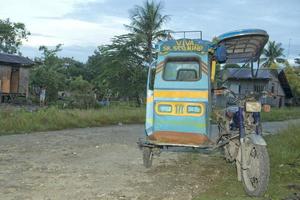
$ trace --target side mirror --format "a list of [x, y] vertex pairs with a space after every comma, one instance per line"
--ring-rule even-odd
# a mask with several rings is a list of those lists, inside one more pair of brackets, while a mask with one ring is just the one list
[[219, 63], [221, 64], [226, 62], [227, 58], [227, 54], [226, 47], [223, 45], [218, 46], [215, 50], [215, 51], [214, 55], [216, 59], [218, 62]]

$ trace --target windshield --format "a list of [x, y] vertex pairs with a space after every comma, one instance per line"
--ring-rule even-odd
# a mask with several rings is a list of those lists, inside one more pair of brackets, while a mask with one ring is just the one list
[[198, 61], [168, 61], [165, 66], [164, 68], [163, 79], [167, 81], [196, 81], [200, 79], [200, 66]]

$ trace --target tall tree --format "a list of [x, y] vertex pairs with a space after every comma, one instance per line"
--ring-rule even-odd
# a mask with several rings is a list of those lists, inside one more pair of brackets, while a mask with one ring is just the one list
[[264, 67], [270, 68], [275, 66], [277, 61], [278, 60], [282, 60], [281, 56], [282, 57], [284, 56], [283, 51], [284, 53], [284, 48], [282, 48], [282, 44], [281, 43], [277, 43], [274, 41], [269, 41], [267, 48], [264, 49], [263, 53], [266, 58], [267, 58], [265, 64], [264, 62]]
[[140, 47], [139, 42], [134, 35], [130, 34], [124, 35], [113, 37], [112, 44], [104, 46], [98, 47], [98, 51], [95, 51], [94, 55], [89, 57], [87, 64], [87, 70], [91, 72], [89, 76], [96, 87], [98, 91], [99, 95], [104, 96], [111, 94], [115, 96], [122, 97], [133, 97], [138, 98], [140, 94], [144, 92], [145, 88], [146, 80], [146, 68], [144, 65], [143, 49]]
[[22, 23], [16, 22], [18, 23], [13, 22], [12, 23], [8, 17], [7, 19], [3, 20], [0, 19], [0, 52], [8, 53], [12, 54], [19, 53], [20, 55], [19, 49], [22, 44], [22, 40], [27, 39], [27, 36], [31, 33], [27, 31], [25, 25]]
[[43, 88], [47, 89], [46, 90], [46, 97], [47, 101], [55, 101], [57, 98], [58, 91], [65, 89], [66, 81], [66, 76], [58, 69], [62, 69], [64, 64], [63, 63], [62, 59], [60, 59], [57, 55], [58, 52], [61, 51], [61, 45], [59, 43], [54, 49], [50, 49], [46, 46], [42, 46], [38, 49], [42, 52], [42, 57], [40, 58], [36, 58], [36, 63], [40, 63], [39, 64], [32, 68], [30, 76], [31, 84], [32, 88], [37, 89], [37, 93], [39, 92], [38, 89]]
[[144, 45], [145, 53], [145, 58], [148, 63], [151, 63], [153, 58], [153, 52], [152, 45], [154, 41], [167, 37], [169, 31], [162, 28], [165, 23], [170, 17], [162, 14], [163, 9], [163, 5], [159, 2], [159, 3], [152, 1], [146, 0], [142, 6], [136, 5], [130, 12], [130, 17], [131, 21], [130, 25], [124, 25], [134, 33], [137, 39], [141, 41]]

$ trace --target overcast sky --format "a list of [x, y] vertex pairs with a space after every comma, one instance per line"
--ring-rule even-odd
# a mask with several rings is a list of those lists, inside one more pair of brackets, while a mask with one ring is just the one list
[[[129, 10], [137, 4], [142, 4], [143, 0], [8, 0], [0, 0], [0, 19], [9, 18], [13, 21], [25, 23], [27, 29], [31, 32], [31, 36], [24, 43], [22, 50], [23, 55], [31, 57], [39, 56], [38, 48], [40, 45], [53, 46], [60, 43], [64, 44], [61, 56], [73, 57], [78, 60], [82, 61], [86, 61], [89, 55], [92, 55], [97, 46], [109, 43], [111, 38], [115, 35], [125, 34], [127, 31], [122, 24], [129, 24]], [[232, 30], [247, 28], [260, 28], [266, 30], [269, 34], [271, 40], [275, 40], [282, 43], [287, 57], [289, 48], [289, 59], [291, 59], [300, 54], [300, 0], [221, 0], [164, 0], [164, 14], [171, 15], [171, 20], [167, 23], [165, 28], [173, 30], [202, 30], [204, 39], [211, 40], [213, 37]]]

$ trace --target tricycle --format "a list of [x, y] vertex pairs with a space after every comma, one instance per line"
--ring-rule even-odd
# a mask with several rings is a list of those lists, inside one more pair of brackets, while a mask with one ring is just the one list
[[[160, 154], [164, 148], [176, 147], [204, 149], [210, 151], [221, 149], [227, 161], [236, 163], [238, 181], [242, 181], [245, 192], [250, 196], [261, 196], [266, 192], [269, 179], [269, 159], [265, 141], [262, 136], [262, 128], [260, 120], [261, 105], [258, 95], [251, 93], [242, 97], [237, 95], [227, 88], [213, 88], [215, 80], [217, 64], [239, 63], [244, 64], [250, 63], [251, 68], [254, 72], [253, 62], [259, 63], [259, 59], [263, 49], [269, 37], [266, 31], [258, 29], [246, 29], [223, 34], [212, 41], [202, 40], [202, 31], [198, 31], [200, 38], [193, 39], [185, 37], [188, 31], [184, 31], [184, 37], [179, 39], [171, 37], [167, 40], [161, 41], [156, 45], [157, 53], [157, 58], [149, 68], [148, 76], [145, 133], [147, 138], [138, 140], [139, 147], [143, 150], [143, 165], [148, 168], [152, 166], [153, 157]], [[212, 98], [215, 93], [225, 95], [229, 105], [219, 111], [213, 111]], [[211, 114], [215, 112], [218, 129], [218, 133], [213, 132], [211, 126]]]

